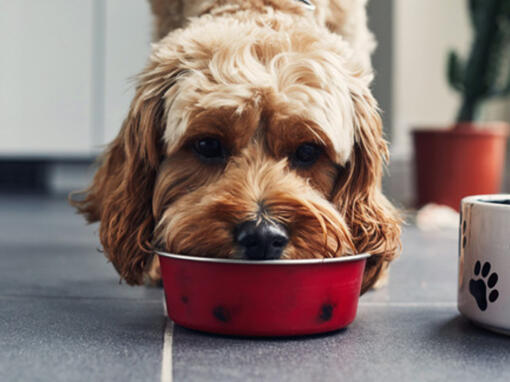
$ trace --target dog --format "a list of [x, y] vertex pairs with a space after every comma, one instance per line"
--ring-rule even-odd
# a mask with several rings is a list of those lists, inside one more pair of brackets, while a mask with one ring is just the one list
[[400, 218], [398, 212], [381, 192], [382, 170], [388, 154], [377, 103], [369, 90], [373, 75], [369, 57], [376, 44], [367, 27], [365, 0], [192, 0], [152, 0], [156, 40], [147, 66], [137, 78], [136, 93], [120, 132], [99, 160], [99, 167], [91, 185], [74, 204], [90, 223], [100, 221], [99, 234], [105, 254], [127, 284], [157, 283], [160, 279], [158, 258], [154, 254], [155, 249], [192, 256], [261, 260], [276, 259], [330, 258], [359, 253], [370, 253], [362, 284], [362, 294], [376, 283], [400, 249]]

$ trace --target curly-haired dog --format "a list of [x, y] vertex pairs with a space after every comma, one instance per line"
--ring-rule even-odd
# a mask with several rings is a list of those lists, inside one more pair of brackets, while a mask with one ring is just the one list
[[[399, 248], [400, 220], [396, 211], [381, 193], [381, 173], [387, 150], [376, 103], [369, 88], [372, 77], [369, 57], [375, 43], [366, 27], [365, 0], [314, 0], [314, 12], [306, 0], [230, 0], [202, 1], [152, 0], [152, 8], [156, 15], [157, 37], [165, 36], [155, 44], [148, 65], [139, 77], [135, 97], [120, 133], [107, 149], [93, 183], [77, 206], [90, 222], [100, 221], [100, 237], [105, 253], [128, 284], [141, 284], [145, 278], [158, 279], [158, 263], [152, 252], [156, 247], [169, 252], [200, 256], [259, 259], [276, 258], [286, 259], [332, 257], [364, 252], [373, 254], [367, 263], [362, 290], [366, 290], [375, 283]], [[183, 28], [176, 29], [187, 16], [193, 16]]]

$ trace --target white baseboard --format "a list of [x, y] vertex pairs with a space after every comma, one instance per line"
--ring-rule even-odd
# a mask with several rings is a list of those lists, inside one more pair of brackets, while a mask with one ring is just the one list
[[53, 194], [63, 195], [64, 194], [68, 194], [73, 191], [81, 190], [87, 187], [92, 180], [95, 170], [92, 162], [88, 163], [67, 163], [64, 162], [60, 163], [56, 163], [49, 166], [48, 173], [48, 185], [49, 191]]
[[[398, 206], [407, 208], [412, 207], [415, 200], [414, 160], [412, 156], [408, 155], [403, 155], [391, 159], [390, 163], [385, 171], [385, 175], [383, 179], [383, 189], [386, 196], [394, 203]], [[92, 163], [56, 163], [49, 168], [49, 183], [50, 189], [53, 193], [64, 194], [87, 187], [91, 182], [95, 169]], [[510, 192], [510, 171], [506, 171], [505, 175], [504, 186], [502, 192]], [[507, 157], [507, 169], [510, 169], [510, 153]]]

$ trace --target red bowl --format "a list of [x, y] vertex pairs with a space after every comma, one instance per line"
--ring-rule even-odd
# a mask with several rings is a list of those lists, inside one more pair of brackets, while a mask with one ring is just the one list
[[290, 336], [320, 333], [341, 329], [350, 324], [355, 318], [367, 254], [327, 259], [251, 261], [194, 257], [158, 252], [160, 261], [168, 314], [175, 323], [187, 328], [219, 334], [250, 336]]

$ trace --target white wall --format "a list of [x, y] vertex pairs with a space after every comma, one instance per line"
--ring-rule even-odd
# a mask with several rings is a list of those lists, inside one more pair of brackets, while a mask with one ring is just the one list
[[[447, 54], [451, 48], [465, 56], [469, 51], [472, 40], [472, 35], [467, 0], [393, 0], [393, 63], [392, 118], [393, 122], [392, 153], [388, 176], [384, 180], [385, 189], [390, 198], [403, 205], [412, 205], [414, 198], [414, 168], [411, 129], [419, 127], [448, 127], [455, 119], [460, 101], [460, 96], [449, 87], [446, 76], [446, 66]], [[508, 98], [491, 101], [485, 104], [481, 116], [483, 120], [501, 120], [510, 121], [510, 102]], [[507, 171], [506, 190], [510, 190], [510, 172]], [[510, 154], [506, 165], [510, 167]]]
[[394, 140], [393, 152], [396, 157], [408, 157], [411, 153], [410, 129], [417, 127], [444, 126], [453, 123], [459, 102], [459, 95], [448, 87], [446, 75], [446, 63], [448, 51], [453, 48], [462, 54], [469, 50], [471, 39], [471, 29], [466, 0], [394, 0], [394, 49], [394, 61], [393, 114], [394, 127], [393, 136]]
[[127, 113], [130, 102], [134, 95], [134, 86], [133, 77], [143, 69], [150, 53], [150, 49], [152, 26], [152, 19], [147, 0], [107, 0], [106, 5], [105, 55], [105, 75], [104, 132], [102, 138], [102, 143], [111, 141], [117, 133]]
[[91, 126], [92, 77], [91, 65], [93, 49], [92, 32], [93, 6], [92, 0], [53, 0], [49, 1], [33, 0], [0, 0], [0, 153], [10, 155], [45, 155], [51, 153], [57, 155], [80, 155], [89, 153], [92, 141]]
[[150, 51], [151, 21], [148, 2], [144, 0], [0, 0], [0, 157], [23, 157], [52, 158], [93, 157], [117, 132], [126, 113], [133, 94], [133, 84], [127, 80], [142, 69]]

